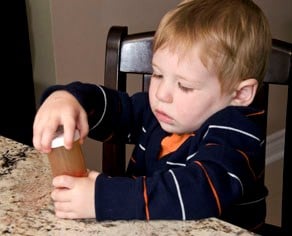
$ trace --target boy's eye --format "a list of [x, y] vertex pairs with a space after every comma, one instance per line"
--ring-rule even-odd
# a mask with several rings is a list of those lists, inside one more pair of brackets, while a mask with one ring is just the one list
[[163, 78], [163, 76], [159, 74], [153, 73], [152, 76], [154, 78], [158, 78], [159, 79]]
[[178, 87], [184, 92], [189, 92], [193, 91], [193, 88], [186, 87], [179, 82], [178, 83]]

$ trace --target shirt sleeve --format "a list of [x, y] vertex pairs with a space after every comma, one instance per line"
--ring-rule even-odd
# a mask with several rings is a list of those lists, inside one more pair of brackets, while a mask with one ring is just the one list
[[118, 139], [124, 142], [128, 142], [127, 136], [130, 131], [128, 130], [133, 130], [135, 125], [138, 123], [133, 120], [137, 121], [140, 119], [134, 116], [139, 116], [138, 113], [142, 111], [144, 103], [142, 100], [146, 99], [145, 95], [138, 102], [135, 95], [131, 97], [126, 93], [114, 90], [98, 85], [76, 81], [66, 85], [55, 85], [48, 88], [43, 94], [41, 98], [41, 104], [52, 92], [60, 90], [64, 90], [72, 94], [80, 103], [87, 113], [89, 126], [90, 130], [88, 136], [91, 138], [101, 141], [108, 140], [110, 136], [112, 140]]
[[[184, 166], [168, 168], [166, 171], [158, 171], [150, 176], [139, 176], [135, 178], [119, 177], [108, 177], [104, 175], [97, 178], [96, 185], [96, 194], [95, 198], [96, 208], [96, 216], [98, 220], [125, 219], [175, 219], [180, 220], [199, 219], [212, 216], [217, 217], [222, 214], [222, 210], [239, 200], [243, 194], [243, 190], [241, 185], [237, 179], [229, 176], [227, 171], [218, 163], [210, 161], [192, 161]], [[210, 148], [205, 154], [214, 155], [219, 149]]]

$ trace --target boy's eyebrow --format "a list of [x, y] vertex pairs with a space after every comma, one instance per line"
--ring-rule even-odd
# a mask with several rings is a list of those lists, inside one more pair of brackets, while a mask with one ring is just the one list
[[158, 65], [153, 62], [153, 59], [151, 65], [155, 67], [158, 67]]
[[[153, 63], [151, 63], [153, 69], [157, 69], [160, 70], [160, 68], [157, 64]], [[152, 70], [152, 72], [153, 72], [153, 71]]]
[[[192, 78], [183, 76], [179, 74], [175, 74], [176, 77], [180, 79], [185, 81], [194, 83], [199, 84], [200, 84], [200, 81], [194, 81]], [[152, 67], [157, 68], [159, 71], [160, 67], [159, 66], [152, 62]]]

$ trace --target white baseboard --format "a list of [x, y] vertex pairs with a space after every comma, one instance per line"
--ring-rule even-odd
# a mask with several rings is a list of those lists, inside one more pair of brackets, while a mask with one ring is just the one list
[[285, 133], [285, 129], [283, 129], [274, 133], [273, 133], [267, 137], [266, 160], [266, 165], [268, 165], [283, 158], [284, 140]]

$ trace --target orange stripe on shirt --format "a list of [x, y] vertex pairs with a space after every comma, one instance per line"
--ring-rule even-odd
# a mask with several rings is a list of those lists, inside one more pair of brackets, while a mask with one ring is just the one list
[[161, 150], [159, 155], [159, 159], [160, 159], [168, 154], [177, 150], [190, 136], [194, 136], [194, 134], [192, 133], [190, 134], [184, 134], [180, 135], [176, 134], [173, 134], [164, 138], [161, 143]]
[[247, 154], [242, 151], [238, 149], [235, 149], [240, 153], [241, 153], [243, 157], [244, 157], [251, 172], [254, 178], [255, 179], [256, 179], [256, 175], [253, 170], [250, 164], [249, 158], [248, 158]]
[[200, 166], [204, 173], [207, 179], [212, 191], [215, 198], [218, 209], [219, 216], [220, 214], [221, 216], [222, 210], [220, 202], [219, 197], [215, 188], [205, 168], [202, 164], [202, 163], [198, 161], [193, 161]]
[[131, 161], [134, 163], [136, 163], [136, 159], [135, 161], [134, 157], [131, 157], [130, 160]]
[[144, 197], [145, 207], [146, 220], [150, 220], [150, 217], [148, 203], [148, 198], [146, 184], [146, 178], [144, 175], [143, 180], [143, 189], [144, 187], [143, 193]]
[[252, 116], [261, 115], [265, 113], [265, 110], [260, 110], [262, 111], [252, 113], [245, 115], [248, 117]]

